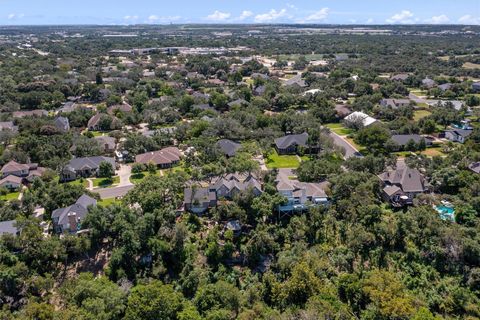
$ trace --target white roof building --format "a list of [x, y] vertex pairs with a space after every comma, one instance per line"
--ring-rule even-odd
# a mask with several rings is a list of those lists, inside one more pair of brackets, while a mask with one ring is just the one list
[[356, 111], [347, 116], [344, 120], [348, 122], [354, 122], [358, 120], [356, 119], [361, 119], [362, 121], [363, 126], [366, 127], [378, 121], [374, 118], [362, 112], [360, 112]]

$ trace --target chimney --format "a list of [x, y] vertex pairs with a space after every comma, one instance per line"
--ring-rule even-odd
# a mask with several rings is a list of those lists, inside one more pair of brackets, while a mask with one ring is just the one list
[[72, 213], [68, 213], [68, 220], [70, 228], [69, 232], [70, 231], [72, 232], [75, 231], [75, 232], [77, 231], [77, 227], [76, 214], [75, 212], [70, 212]]

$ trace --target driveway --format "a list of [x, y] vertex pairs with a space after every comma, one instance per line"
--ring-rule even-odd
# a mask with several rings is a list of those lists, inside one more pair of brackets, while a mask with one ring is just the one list
[[344, 158], [347, 159], [353, 157], [363, 157], [361, 153], [352, 145], [344, 138], [335, 133], [331, 131], [330, 134], [335, 144], [345, 149], [345, 154]]
[[122, 164], [117, 172], [118, 177], [119, 175], [120, 181], [120, 182], [117, 187], [129, 186], [133, 184], [130, 182], [131, 170], [131, 166], [123, 164]]
[[101, 199], [107, 199], [125, 196], [128, 192], [129, 191], [134, 188], [134, 187], [133, 183], [132, 185], [120, 186], [108, 188], [99, 189], [93, 190], [100, 195]]

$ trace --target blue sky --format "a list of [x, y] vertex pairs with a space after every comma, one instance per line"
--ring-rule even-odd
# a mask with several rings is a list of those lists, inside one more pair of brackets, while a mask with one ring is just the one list
[[286, 1], [260, 0], [184, 0], [167, 1], [159, 0], [10, 0], [0, 0], [0, 25], [49, 24], [137, 24], [149, 23], [154, 24], [181, 23], [305, 23], [360, 24], [405, 24], [418, 23], [441, 24], [480, 24], [480, 0], [332, 0], [328, 1], [310, 0], [290, 0]]

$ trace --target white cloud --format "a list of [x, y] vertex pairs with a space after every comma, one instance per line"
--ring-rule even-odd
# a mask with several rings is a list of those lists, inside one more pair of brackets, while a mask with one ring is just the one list
[[253, 16], [253, 12], [246, 10], [244, 10], [239, 17], [238, 17], [233, 20], [238, 21], [242, 21], [252, 16]]
[[212, 13], [205, 18], [206, 20], [215, 21], [223, 21], [227, 19], [231, 16], [231, 14], [226, 12], [222, 12], [217, 10]]
[[124, 18], [124, 20], [130, 21], [134, 20], [138, 20], [139, 18], [139, 16], [137, 15], [126, 15]]
[[313, 22], [318, 21], [322, 21], [326, 19], [329, 13], [329, 8], [323, 8], [318, 11], [304, 18], [304, 21]]
[[18, 14], [12, 13], [10, 14], [6, 17], [10, 20], [23, 18], [24, 16], [24, 14]]
[[370, 24], [374, 23], [374, 19], [370, 18], [366, 21], [366, 24]]
[[150, 15], [145, 22], [146, 23], [155, 24], [168, 23], [180, 20], [181, 18], [181, 16], [164, 16]]
[[435, 16], [431, 17], [430, 19], [426, 19], [425, 22], [432, 24], [444, 24], [449, 22], [451, 20], [445, 14], [441, 14], [443, 15]]
[[386, 22], [393, 24], [396, 23], [412, 23], [414, 20], [411, 18], [415, 15], [413, 13], [408, 10], [402, 10], [401, 12], [394, 15], [390, 18], [385, 20], [387, 21]]
[[287, 15], [287, 11], [286, 9], [282, 9], [278, 11], [274, 9], [273, 9], [268, 12], [263, 14], [259, 14], [255, 16], [255, 22], [260, 23], [265, 23], [272, 22], [286, 16]]
[[475, 17], [471, 15], [463, 15], [458, 21], [459, 23], [464, 24], [470, 24], [475, 25], [480, 24], [480, 17]]

